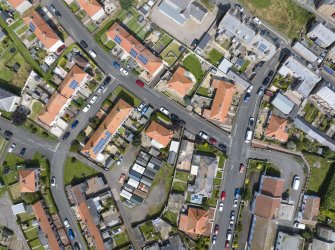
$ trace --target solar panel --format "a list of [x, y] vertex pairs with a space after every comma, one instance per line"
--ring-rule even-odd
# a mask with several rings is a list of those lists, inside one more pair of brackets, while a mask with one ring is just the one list
[[29, 26], [30, 29], [33, 33], [35, 30], [35, 25], [31, 22], [30, 21]]
[[115, 42], [119, 44], [123, 41], [122, 40], [117, 34], [114, 39]]
[[137, 53], [133, 48], [130, 50], [130, 55], [135, 58], [136, 58], [137, 54], [138, 56], [138, 51]]
[[93, 150], [94, 154], [98, 154], [100, 152], [104, 149], [106, 143], [108, 142], [112, 135], [110, 132], [106, 131], [105, 134], [105, 136], [99, 140], [99, 142], [94, 146]]
[[148, 63], [148, 59], [144, 56], [141, 54], [140, 54], [138, 58], [139, 60], [140, 61], [144, 64], [146, 65]]
[[259, 50], [264, 53], [264, 52], [267, 48], [267, 46], [265, 44], [261, 43], [258, 47]]
[[77, 81], [76, 80], [72, 80], [69, 86], [71, 89], [75, 90], [78, 86], [79, 85]]

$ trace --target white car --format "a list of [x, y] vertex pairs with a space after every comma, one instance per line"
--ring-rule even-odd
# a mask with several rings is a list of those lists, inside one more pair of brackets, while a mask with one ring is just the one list
[[117, 160], [116, 164], [117, 162], [117, 165], [120, 165], [123, 160], [123, 158], [121, 157]]
[[91, 98], [90, 103], [92, 104], [96, 102], [98, 98], [99, 97], [95, 95]]
[[115, 235], [116, 235], [122, 232], [121, 228], [117, 228], [117, 229], [112, 230], [112, 234]]
[[165, 108], [164, 107], [160, 107], [159, 110], [161, 112], [167, 116], [169, 116], [170, 112]]
[[251, 93], [252, 89], [253, 89], [253, 85], [250, 85], [247, 90], [247, 93]]
[[233, 204], [234, 207], [237, 207], [238, 203], [238, 201], [235, 197]]
[[127, 70], [123, 68], [120, 68], [121, 75], [122, 73], [124, 76], [128, 76], [128, 74], [129, 74]]
[[206, 132], [202, 131], [201, 132], [200, 130], [199, 135], [203, 140], [207, 140], [208, 138], [208, 136]]
[[54, 176], [52, 176], [51, 181], [51, 186], [56, 186], [56, 180]]
[[220, 202], [219, 205], [219, 212], [222, 212], [223, 210], [223, 202]]
[[90, 55], [94, 58], [96, 58], [97, 54], [91, 49], [89, 52]]
[[104, 90], [106, 88], [104, 86], [100, 86], [97, 91], [100, 95]]
[[324, 53], [323, 53], [318, 57], [317, 62], [319, 64], [323, 63], [322, 62], [325, 58], [326, 54]]
[[84, 107], [83, 112], [87, 113], [86, 112], [90, 109], [90, 104], [88, 104]]
[[63, 223], [65, 227], [69, 227], [70, 225], [68, 220], [66, 218]]
[[235, 217], [235, 211], [234, 210], [232, 211], [231, 212], [230, 220], [233, 221], [234, 221]]
[[229, 224], [229, 228], [233, 228], [234, 224], [234, 221], [230, 220]]
[[145, 105], [143, 102], [137, 107], [137, 109], [140, 113]]
[[261, 24], [261, 20], [257, 17], [254, 17], [253, 20], [256, 24], [260, 25]]
[[8, 150], [9, 153], [13, 152], [16, 146], [15, 142], [14, 144], [13, 142]]

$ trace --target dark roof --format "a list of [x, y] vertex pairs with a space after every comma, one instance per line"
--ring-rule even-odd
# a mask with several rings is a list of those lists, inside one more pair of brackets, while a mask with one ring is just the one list
[[204, 50], [211, 39], [211, 37], [207, 32], [203, 38], [202, 38], [197, 47], [197, 48], [201, 48], [199, 49]]
[[153, 180], [156, 174], [156, 173], [148, 169], [146, 169], [143, 174], [144, 176], [148, 177], [148, 178]]
[[143, 198], [140, 197], [134, 194], [133, 194], [131, 198], [130, 197], [130, 201], [134, 202], [135, 203], [139, 204], [143, 202]]
[[140, 181], [142, 183], [150, 187], [151, 186], [153, 181], [150, 179], [144, 176], [143, 175]]
[[129, 172], [128, 176], [134, 179], [135, 180], [139, 181], [142, 176], [143, 175], [131, 169]]
[[207, 9], [197, 2], [195, 1], [193, 1], [190, 6], [189, 8], [190, 10], [190, 15], [194, 18], [200, 22], [201, 22], [207, 13]]

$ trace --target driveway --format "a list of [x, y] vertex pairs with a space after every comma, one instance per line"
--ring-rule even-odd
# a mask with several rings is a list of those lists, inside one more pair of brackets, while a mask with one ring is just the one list
[[11, 207], [13, 204], [9, 197], [8, 193], [6, 192], [0, 199], [0, 219], [1, 225], [5, 226], [12, 230], [13, 231], [15, 235], [10, 245], [10, 249], [22, 250], [29, 249], [29, 247], [23, 234], [19, 226], [16, 221], [16, 217], [13, 213]]

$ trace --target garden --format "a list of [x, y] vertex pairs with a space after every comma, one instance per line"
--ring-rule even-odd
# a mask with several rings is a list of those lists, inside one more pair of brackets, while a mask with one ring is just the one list
[[64, 170], [64, 185], [68, 185], [81, 179], [84, 179], [95, 175], [99, 173], [96, 171], [91, 167], [86, 165], [82, 162], [78, 160], [74, 157], [68, 157], [66, 160]]
[[184, 48], [182, 45], [175, 41], [172, 41], [162, 52], [160, 55], [165, 62], [170, 66], [172, 66], [177, 60], [180, 56], [184, 50]]

